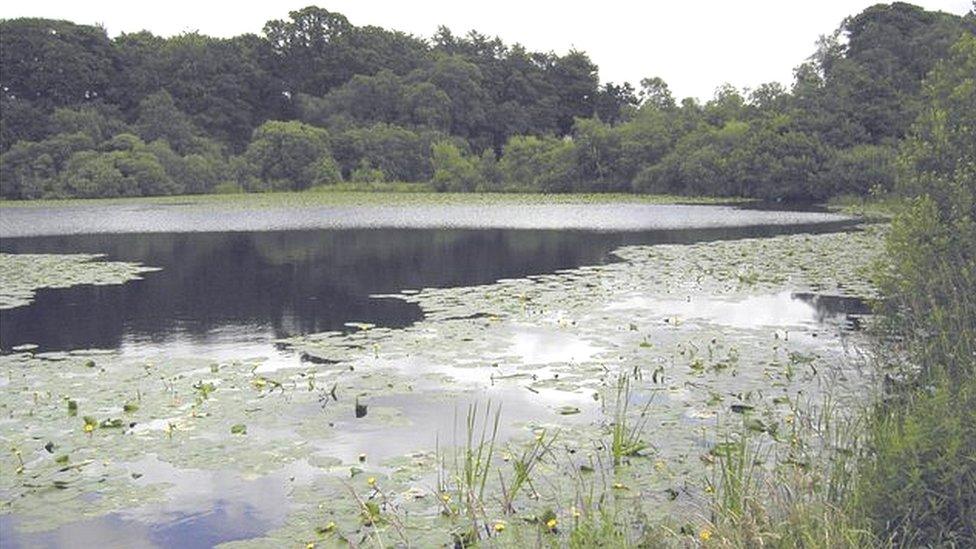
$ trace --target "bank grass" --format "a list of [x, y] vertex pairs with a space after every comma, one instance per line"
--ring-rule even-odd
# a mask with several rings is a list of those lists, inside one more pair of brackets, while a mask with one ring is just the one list
[[698, 536], [705, 546], [718, 547], [833, 548], [874, 547], [875, 538], [853, 505], [852, 494], [857, 480], [858, 454], [863, 440], [861, 420], [863, 412], [839, 407], [828, 395], [818, 403], [809, 401], [792, 403], [789, 428], [776, 436], [788, 439], [786, 447], [772, 445], [768, 433], [755, 433], [745, 428], [728, 436], [718, 452], [712, 478], [706, 481], [706, 492], [711, 494], [710, 518]]
[[884, 194], [860, 195], [848, 194], [830, 198], [825, 204], [828, 210], [877, 221], [891, 221], [903, 207], [905, 200], [894, 194]]

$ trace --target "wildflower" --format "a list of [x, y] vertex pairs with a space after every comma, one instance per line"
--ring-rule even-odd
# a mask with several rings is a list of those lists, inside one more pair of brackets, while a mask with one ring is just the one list
[[570, 509], [571, 513], [574, 518], [579, 518], [581, 515], [580, 511], [574, 506], [573, 505]]
[[89, 434], [93, 432], [94, 428], [94, 425], [90, 423], [86, 423], [84, 426], [84, 432]]
[[546, 523], [547, 530], [554, 531], [557, 525], [557, 519], [555, 518], [550, 518]]
[[699, 539], [703, 542], [707, 542], [711, 539], [712, 535], [711, 531], [707, 529], [702, 529], [699, 534]]
[[367, 484], [371, 487], [375, 487], [376, 483], [376, 478], [374, 477], [369, 477], [367, 480]]
[[495, 532], [502, 532], [506, 529], [506, 525], [504, 521], [499, 521], [494, 523], [493, 528]]
[[441, 495], [441, 498], [443, 502], [448, 503], [451, 501], [451, 496], [448, 494], [445, 493]]
[[307, 549], [314, 549], [315, 547], [315, 543], [313, 542], [308, 542], [305, 547]]

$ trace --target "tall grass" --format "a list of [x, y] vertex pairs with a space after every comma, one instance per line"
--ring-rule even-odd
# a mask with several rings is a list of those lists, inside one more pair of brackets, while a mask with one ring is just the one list
[[650, 446], [643, 439], [643, 435], [648, 419], [647, 411], [651, 403], [650, 397], [645, 403], [637, 420], [632, 422], [628, 415], [632, 395], [629, 376], [623, 374], [617, 377], [610, 448], [614, 465], [618, 466], [622, 464], [625, 458], [635, 456]]

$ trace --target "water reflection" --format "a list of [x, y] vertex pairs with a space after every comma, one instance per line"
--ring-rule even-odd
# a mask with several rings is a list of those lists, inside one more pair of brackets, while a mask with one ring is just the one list
[[129, 469], [139, 477], [134, 483], [147, 486], [161, 483], [167, 485], [167, 500], [159, 504], [140, 506], [66, 524], [53, 530], [41, 532], [24, 531], [15, 516], [0, 516], [0, 531], [4, 532], [3, 545], [4, 549], [47, 547], [70, 548], [111, 547], [158, 547], [209, 548], [225, 542], [255, 537], [283, 523], [290, 508], [287, 491], [290, 484], [312, 478], [302, 468], [292, 466], [281, 472], [255, 479], [246, 479], [233, 472], [178, 469], [149, 455], [138, 462], [129, 464]]
[[122, 286], [86, 286], [38, 292], [34, 304], [0, 312], [0, 346], [4, 350], [25, 343], [38, 344], [42, 350], [66, 350], [82, 348], [155, 348], [167, 342], [179, 345], [246, 344], [299, 334], [344, 329], [347, 322], [367, 322], [396, 328], [420, 319], [420, 311], [413, 305], [397, 300], [369, 298], [375, 294], [392, 293], [411, 288], [484, 284], [503, 278], [538, 274], [611, 260], [608, 252], [625, 244], [680, 243], [792, 233], [830, 231], [850, 226], [845, 222], [831, 224], [615, 233], [572, 231], [483, 230], [397, 230], [289, 231], [257, 233], [107, 234], [3, 239], [0, 249], [15, 253], [105, 253], [111, 260], [132, 261], [163, 268]]
[[665, 300], [640, 296], [633, 296], [610, 305], [611, 310], [638, 309], [658, 313], [663, 318], [676, 321], [699, 320], [739, 328], [759, 328], [768, 327], [785, 329], [827, 323], [841, 323], [850, 328], [855, 327], [856, 316], [870, 313], [870, 309], [864, 301], [852, 297], [832, 296], [808, 293], [787, 292], [774, 294], [749, 296], [742, 298], [733, 298], [702, 295], [694, 295], [678, 300]]

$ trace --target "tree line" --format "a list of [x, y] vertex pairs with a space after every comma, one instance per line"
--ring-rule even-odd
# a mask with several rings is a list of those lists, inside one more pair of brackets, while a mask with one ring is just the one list
[[132, 196], [248, 190], [299, 190], [342, 182], [426, 182], [441, 191], [639, 192], [754, 197], [776, 199], [814, 199], [892, 189], [899, 169], [896, 158], [923, 103], [922, 81], [961, 37], [976, 34], [976, 15], [957, 16], [897, 3], [873, 6], [847, 20], [832, 34], [822, 37], [810, 58], [797, 68], [791, 89], [773, 82], [745, 91], [723, 84], [708, 102], [673, 97], [665, 81], [651, 76], [634, 85], [599, 82], [598, 68], [584, 52], [540, 53], [474, 32], [459, 37], [443, 26], [430, 40], [372, 26], [354, 26], [343, 15], [312, 6], [290, 13], [288, 19], [267, 22], [262, 32], [225, 39], [191, 33], [165, 38], [143, 31], [110, 38], [102, 28], [53, 20], [24, 18], [0, 20], [0, 197], [9, 198]]

